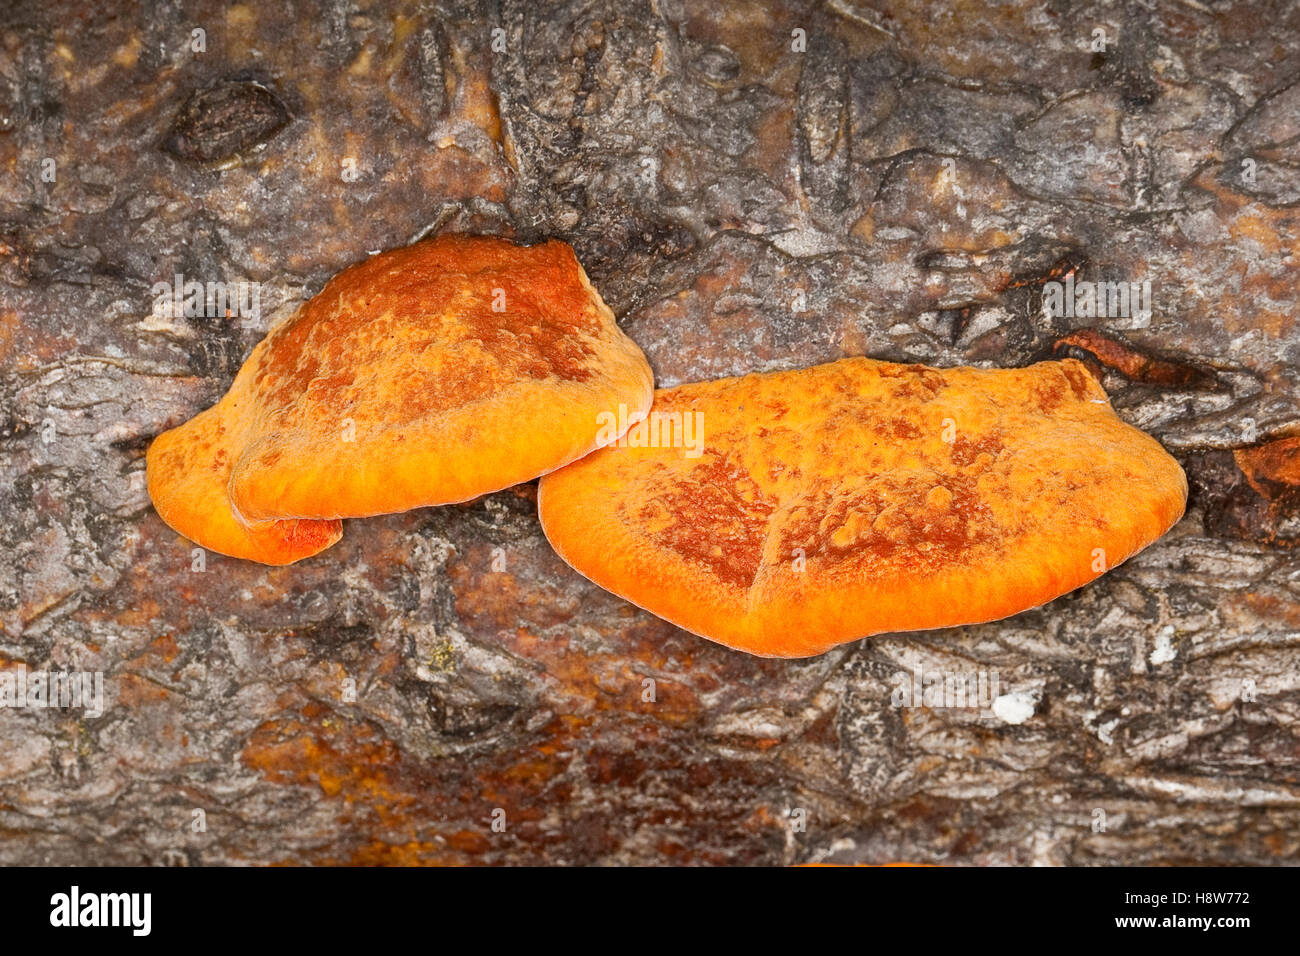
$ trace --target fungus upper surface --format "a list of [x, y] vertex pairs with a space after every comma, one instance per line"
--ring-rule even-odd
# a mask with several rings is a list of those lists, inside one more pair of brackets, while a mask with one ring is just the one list
[[567, 245], [556, 240], [525, 248], [498, 238], [444, 236], [376, 256], [339, 274], [293, 318], [272, 332], [251, 356], [234, 386], [247, 391], [254, 435], [233, 466], [230, 488], [232, 503], [244, 519], [355, 517], [461, 501], [538, 477], [597, 448], [602, 413], [616, 415], [623, 404], [632, 418], [647, 411], [653, 395], [652, 375], [642, 352], [619, 328]]
[[[1155, 540], [1183, 514], [1187, 485], [1180, 466], [1153, 439], [1117, 418], [1099, 384], [1074, 359], [1009, 370], [933, 369], [857, 358], [798, 371], [751, 375], [659, 391], [649, 419], [611, 446], [543, 479], [538, 496], [542, 525], [556, 551], [590, 580], [686, 629], [736, 648], [768, 656], [805, 656], [874, 633], [960, 625], [1003, 617], [1046, 602], [1091, 580]], [[701, 441], [688, 448], [678, 424], [699, 422]]]

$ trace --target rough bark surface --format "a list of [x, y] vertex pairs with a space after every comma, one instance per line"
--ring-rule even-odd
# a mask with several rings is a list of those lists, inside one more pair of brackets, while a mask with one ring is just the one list
[[[1300, 7], [1288, 1], [955, 3], [627, 0], [539, 3], [41, 3], [5, 4], [0, 66], [0, 671], [103, 671], [105, 713], [31, 707], [0, 709], [0, 863], [787, 863], [809, 861], [1102, 864], [1294, 862], [1300, 852], [1300, 356], [1295, 277], [1300, 245]], [[868, 640], [801, 662], [758, 660], [696, 639], [591, 586], [556, 558], [538, 530], [533, 484], [463, 505], [350, 523], [332, 551], [281, 570], [193, 553], [150, 509], [142, 462], [150, 438], [215, 401], [264, 330], [366, 252], [446, 229], [568, 240], [664, 385], [863, 354], [896, 361], [1012, 366], [1067, 353], [1093, 364], [1123, 418], [1153, 433], [1182, 461], [1193, 487], [1188, 515], [1164, 541], [1085, 589], [999, 624]], [[911, 669], [995, 672], [1010, 705], [986, 710], [892, 706], [896, 676]], [[1151, 281], [1152, 318], [1052, 317], [1042, 306], [1045, 282]], [[260, 320], [157, 314], [153, 285], [187, 280], [260, 283]]]

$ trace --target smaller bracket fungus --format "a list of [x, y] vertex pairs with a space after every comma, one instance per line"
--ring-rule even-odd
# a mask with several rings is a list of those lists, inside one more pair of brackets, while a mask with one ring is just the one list
[[[937, 369], [854, 358], [798, 371], [756, 374], [658, 391], [649, 419], [614, 444], [542, 479], [538, 501], [543, 530], [559, 555], [595, 583], [695, 634], [761, 656], [800, 658], [876, 633], [955, 626], [994, 620], [1045, 603], [1092, 580], [1156, 540], [1183, 515], [1188, 487], [1180, 465], [1153, 439], [1117, 418], [1099, 384], [1074, 359], [1006, 370]], [[693, 443], [682, 442], [680, 424], [694, 419], [700, 432]]]
[[[652, 371], [640, 349], [623, 334], [567, 245], [556, 240], [526, 248], [495, 237], [443, 236], [375, 256], [340, 273], [256, 347], [217, 407], [159, 438], [148, 454], [150, 492], [162, 517], [177, 531], [214, 550], [278, 564], [317, 552], [339, 538], [337, 520], [467, 500], [538, 477], [611, 441], [608, 420], [634, 421], [647, 412], [653, 397]], [[298, 549], [262, 550], [266, 528], [291, 536]]]

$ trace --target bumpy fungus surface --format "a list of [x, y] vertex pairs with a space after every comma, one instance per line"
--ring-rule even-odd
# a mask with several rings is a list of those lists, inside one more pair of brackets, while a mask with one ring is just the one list
[[[149, 486], [160, 515], [176, 530], [215, 551], [277, 563], [315, 553], [338, 539], [337, 520], [461, 501], [537, 477], [588, 453], [608, 437], [602, 413], [614, 416], [623, 404], [632, 418], [647, 411], [653, 396], [652, 372], [637, 345], [623, 335], [567, 245], [555, 241], [525, 248], [497, 238], [444, 236], [373, 257], [343, 272], [256, 347], [219, 406], [159, 438], [149, 452]], [[267, 533], [293, 542], [268, 550]]]
[[[797, 371], [752, 375], [658, 391], [650, 418], [614, 444], [543, 479], [538, 497], [543, 530], [560, 556], [595, 583], [688, 630], [729, 646], [764, 656], [798, 657], [879, 632], [945, 627], [996, 619], [1039, 605], [1086, 583], [1154, 541], [1184, 513], [1187, 485], [1181, 468], [1156, 441], [1116, 417], [1101, 386], [1074, 359], [1009, 370], [936, 369], [857, 358]], [[678, 421], [698, 420], [702, 441], [672, 440]]]

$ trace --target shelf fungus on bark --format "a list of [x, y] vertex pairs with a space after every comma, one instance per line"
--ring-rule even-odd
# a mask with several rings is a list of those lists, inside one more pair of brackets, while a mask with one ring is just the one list
[[256, 347], [219, 405], [158, 438], [148, 453], [149, 488], [160, 516], [177, 531], [216, 552], [284, 564], [326, 548], [339, 537], [338, 520], [461, 501], [517, 484], [561, 467], [614, 437], [603, 423], [624, 405], [633, 420], [648, 410], [654, 393], [651, 371], [641, 350], [621, 332], [568, 246], [555, 240], [527, 248], [493, 237], [443, 236], [375, 256], [340, 273]]
[[1044, 603], [1092, 580], [1153, 542], [1174, 524], [1185, 510], [1187, 486], [1181, 467], [1155, 440], [1116, 417], [1101, 386], [1073, 359], [1004, 370], [938, 369], [855, 358], [797, 371], [756, 374], [658, 391], [650, 416], [613, 444], [542, 479], [538, 503], [544, 532], [559, 555], [593, 582], [691, 632], [763, 657], [800, 657], [881, 632], [937, 628], [995, 620]]

